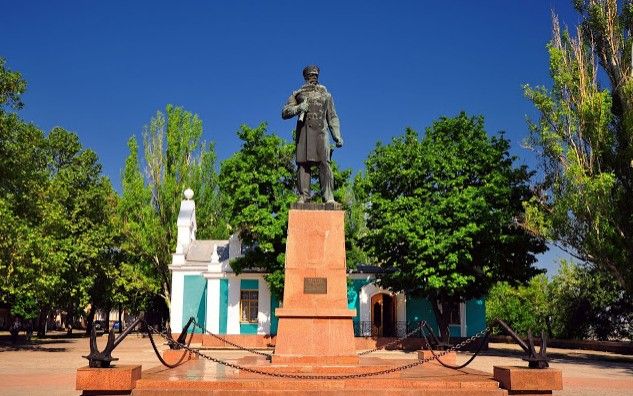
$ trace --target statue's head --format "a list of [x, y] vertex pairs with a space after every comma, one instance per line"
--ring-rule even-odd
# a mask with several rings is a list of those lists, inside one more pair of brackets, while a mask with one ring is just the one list
[[303, 76], [306, 82], [314, 85], [318, 84], [318, 78], [320, 70], [318, 66], [314, 65], [307, 65], [303, 70]]

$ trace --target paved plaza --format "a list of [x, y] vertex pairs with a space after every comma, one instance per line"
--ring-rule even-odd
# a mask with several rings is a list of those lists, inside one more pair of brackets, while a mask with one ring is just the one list
[[[43, 340], [35, 340], [30, 344], [23, 343], [15, 347], [10, 343], [8, 333], [0, 333], [0, 395], [79, 395], [75, 389], [75, 372], [78, 367], [86, 366], [87, 362], [82, 356], [88, 353], [88, 337], [67, 337], [62, 333], [51, 333], [51, 337]], [[551, 367], [563, 370], [564, 391], [553, 392], [557, 395], [633, 395], [633, 356], [621, 355], [610, 353], [550, 348]], [[148, 338], [133, 334], [126, 338], [114, 352], [113, 356], [118, 358], [121, 364], [140, 364], [146, 369], [159, 365]], [[524, 365], [519, 348], [515, 344], [490, 344], [490, 349], [475, 359], [469, 368], [491, 373], [493, 365]], [[417, 359], [417, 354], [398, 351], [382, 351], [374, 353], [378, 357], [389, 359]], [[240, 351], [212, 350], [207, 352], [219, 359], [236, 359], [248, 354]], [[464, 353], [458, 355], [458, 363], [465, 361], [470, 354]], [[106, 342], [103, 336], [100, 340], [100, 348]]]

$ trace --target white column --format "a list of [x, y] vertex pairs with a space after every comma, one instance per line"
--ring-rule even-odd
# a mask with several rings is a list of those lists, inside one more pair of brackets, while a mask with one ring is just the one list
[[[370, 283], [361, 288], [359, 295], [359, 314], [361, 322], [367, 322], [371, 321], [371, 297], [375, 294], [381, 290], [373, 283]], [[361, 336], [371, 336], [371, 326], [364, 326], [365, 333]]]
[[182, 330], [183, 302], [184, 292], [184, 273], [175, 271], [172, 271], [172, 284], [170, 308], [170, 325], [173, 333], [180, 333]]
[[239, 313], [240, 305], [240, 278], [233, 276], [229, 278], [228, 291], [228, 300], [227, 323], [227, 334], [240, 334], [240, 311]]
[[270, 290], [267, 283], [263, 277], [259, 277], [258, 282], [258, 325], [257, 334], [270, 334], [271, 317], [271, 313], [270, 309], [271, 305], [271, 295]]
[[206, 316], [206, 328], [210, 331], [215, 334], [219, 334], [219, 320], [220, 312], [219, 308], [220, 292], [220, 279], [207, 279], [207, 298], [206, 305], [207, 309]]

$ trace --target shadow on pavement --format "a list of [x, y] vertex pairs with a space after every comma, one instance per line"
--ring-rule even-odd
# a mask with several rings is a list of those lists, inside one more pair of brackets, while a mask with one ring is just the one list
[[[621, 369], [633, 374], [633, 356], [627, 355], [619, 355], [615, 354], [601, 355], [585, 353], [574, 350], [566, 352], [552, 351], [547, 353], [550, 363], [584, 365], [606, 369]], [[515, 357], [520, 359], [524, 356], [524, 352], [516, 350], [491, 348], [486, 351], [483, 351], [479, 354], [483, 356]]]
[[49, 347], [41, 346], [34, 344], [10, 344], [0, 343], [0, 352], [13, 351], [29, 351], [52, 352], [64, 352], [69, 349], [62, 347]]

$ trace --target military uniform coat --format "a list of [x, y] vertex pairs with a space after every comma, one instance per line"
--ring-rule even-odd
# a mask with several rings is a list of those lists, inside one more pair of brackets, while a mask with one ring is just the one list
[[[306, 84], [291, 94], [282, 112], [282, 118], [287, 119], [299, 115], [296, 127], [296, 163], [330, 161], [330, 151], [328, 135], [330, 132], [335, 142], [342, 141], [339, 122], [331, 95], [323, 85], [316, 85]], [[304, 101], [308, 102], [308, 111], [302, 115], [298, 105]]]

